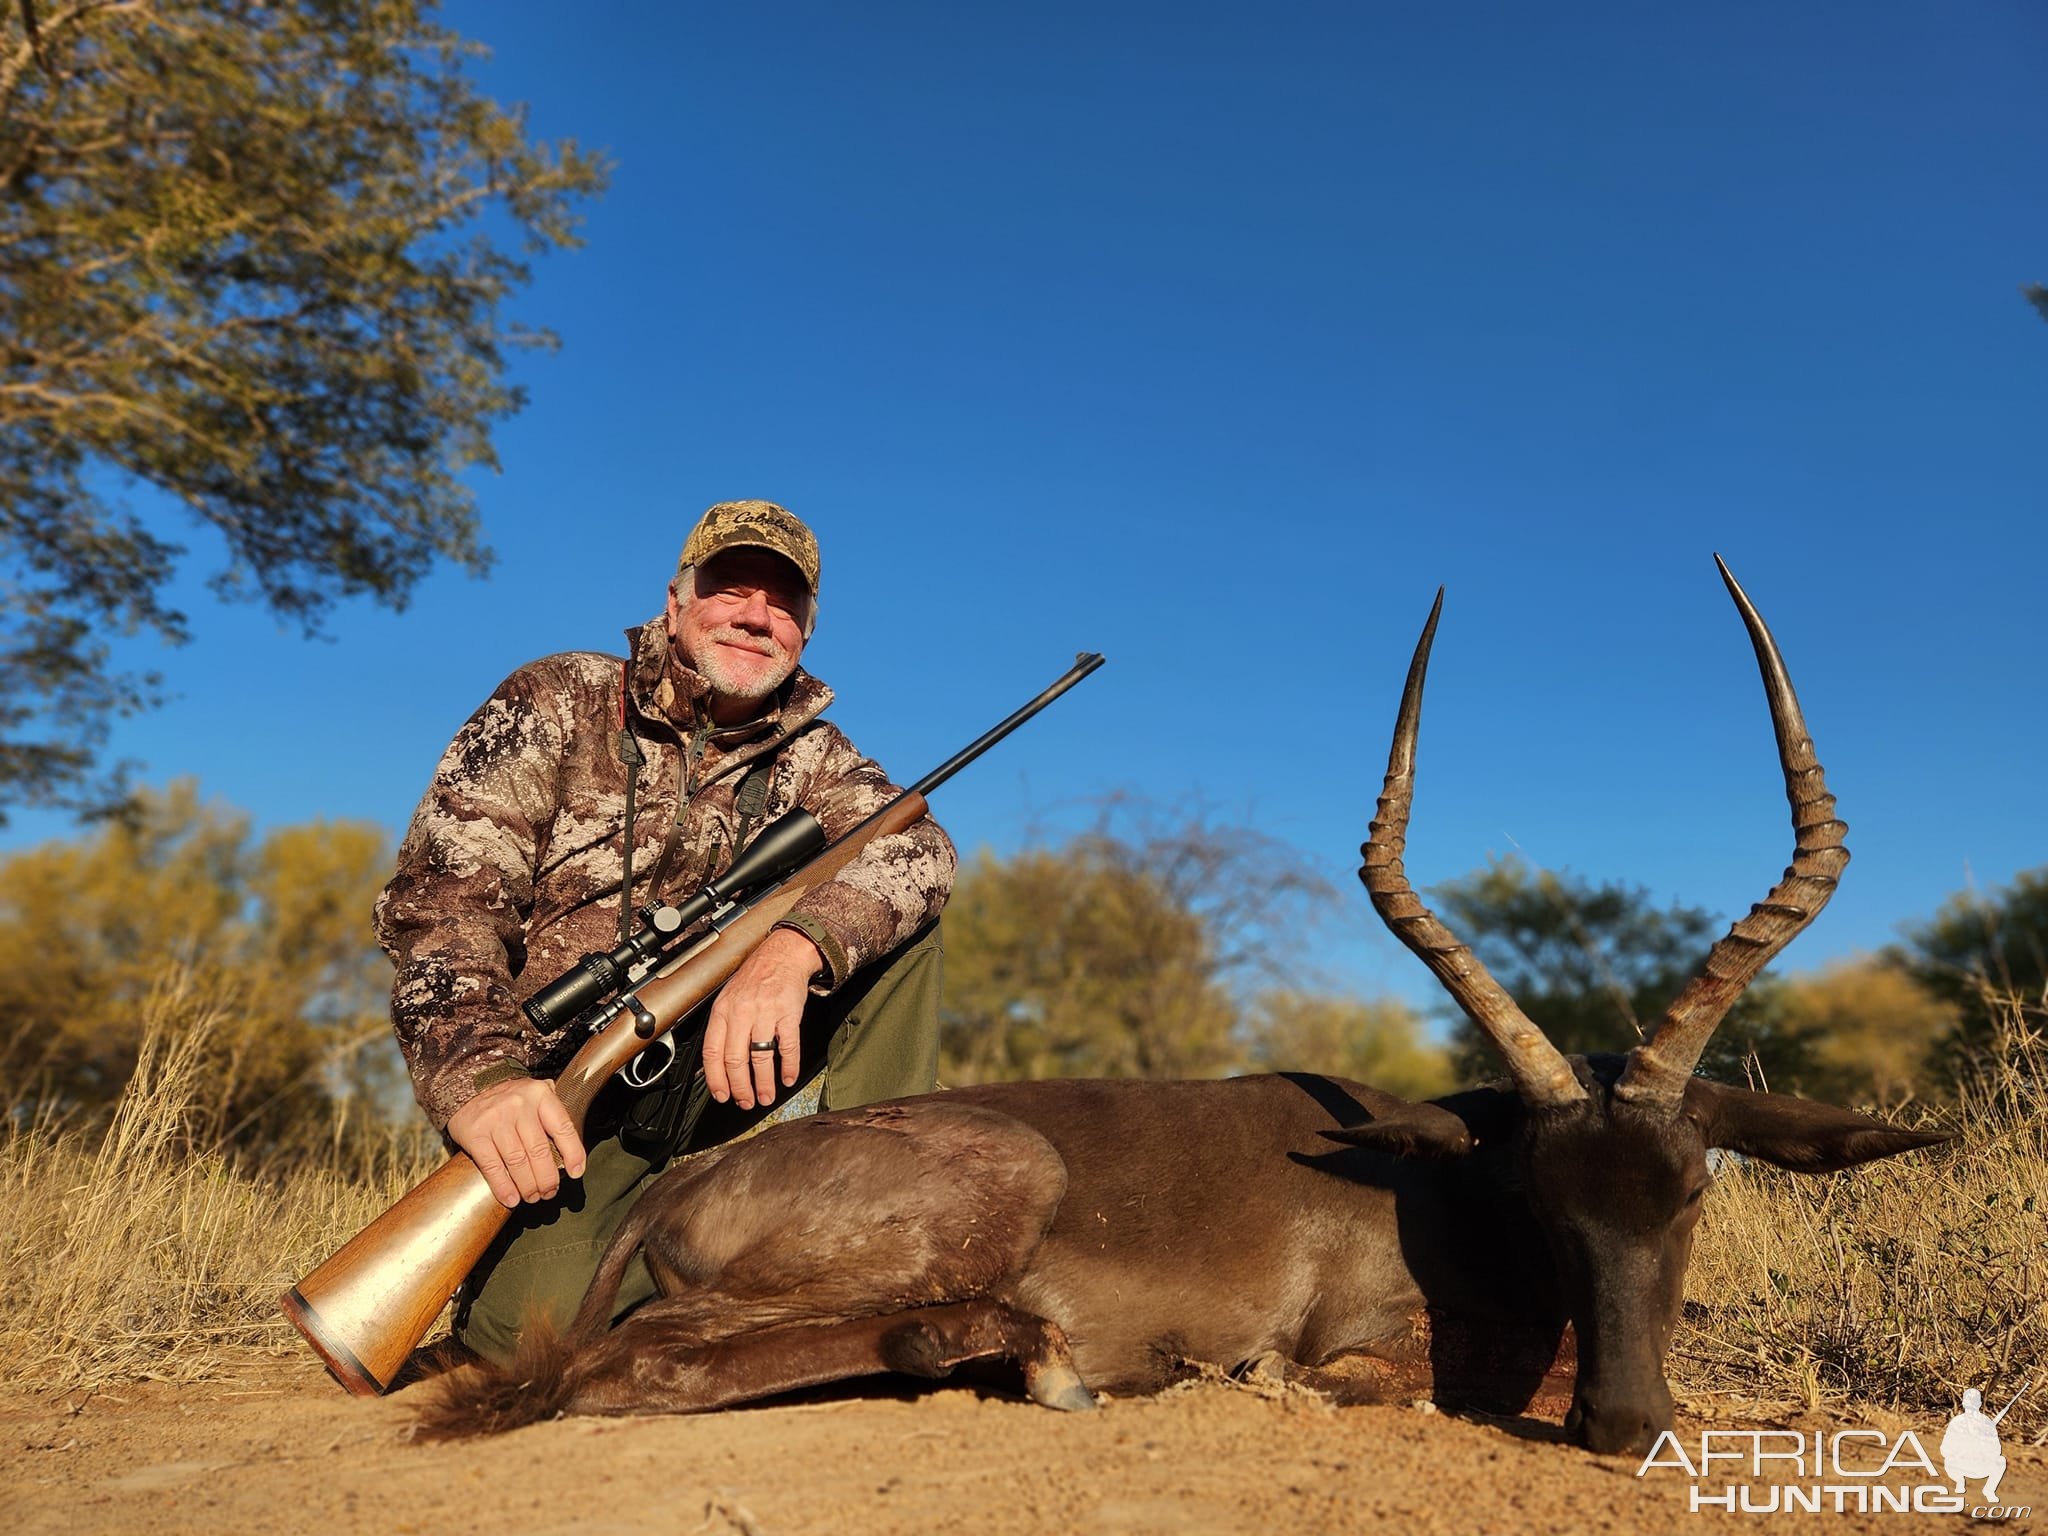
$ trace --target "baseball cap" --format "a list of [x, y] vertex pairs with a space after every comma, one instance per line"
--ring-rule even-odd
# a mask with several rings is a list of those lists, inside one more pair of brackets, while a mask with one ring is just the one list
[[763, 548], [784, 557], [796, 567], [812, 597], [817, 597], [820, 573], [820, 559], [817, 541], [810, 529], [783, 506], [763, 500], [741, 500], [715, 504], [704, 513], [687, 538], [679, 559], [679, 568], [701, 564], [724, 550], [739, 547]]

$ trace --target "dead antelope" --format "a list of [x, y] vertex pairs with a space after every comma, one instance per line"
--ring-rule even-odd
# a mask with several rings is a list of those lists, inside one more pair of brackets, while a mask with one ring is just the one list
[[[1348, 1402], [1431, 1393], [1444, 1404], [1521, 1411], [1575, 1334], [1577, 1365], [1566, 1429], [1594, 1451], [1644, 1449], [1672, 1419], [1663, 1370], [1714, 1146], [1805, 1172], [1831, 1171], [1949, 1139], [1798, 1099], [1726, 1087], [1692, 1076], [1708, 1037], [1745, 985], [1820, 911], [1847, 861], [1843, 835], [1775, 641], [1723, 565], [1761, 667], [1795, 826], [1794, 860], [1776, 887], [1723, 937], [1647, 1038], [1626, 1054], [1565, 1058], [1420, 900], [1402, 870], [1424, 678], [1442, 593], [1415, 649], [1361, 875], [1378, 912], [1500, 1050], [1511, 1081], [1416, 1104], [1344, 1079], [1288, 1074], [1208, 1082], [1064, 1081], [988, 1085], [794, 1122], [680, 1164], [652, 1186], [615, 1238], [566, 1336], [530, 1340], [514, 1369], [453, 1377], [427, 1415], [430, 1433], [490, 1431], [562, 1412], [610, 1414], [697, 1411], [875, 1372], [940, 1376], [971, 1358], [1017, 1362], [1031, 1398], [1058, 1408], [1090, 1407], [1092, 1389], [1126, 1393], [1155, 1389], [1192, 1362], [1263, 1363]], [[661, 1292], [615, 1327], [608, 1326], [621, 1273], [643, 1252]]]

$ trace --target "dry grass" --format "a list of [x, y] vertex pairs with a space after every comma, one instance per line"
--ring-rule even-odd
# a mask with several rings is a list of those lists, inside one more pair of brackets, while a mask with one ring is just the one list
[[2006, 1434], [2034, 1432], [2042, 1423], [2040, 1370], [2048, 1360], [2048, 1042], [2028, 1025], [2022, 1008], [2001, 1009], [1999, 1049], [1931, 1123], [1960, 1132], [1960, 1141], [1942, 1150], [1909, 1154], [1835, 1176], [1798, 1176], [1756, 1164], [1724, 1170], [1710, 1199], [1688, 1280], [1686, 1312], [1673, 1344], [1673, 1381], [1684, 1388], [1802, 1401], [1812, 1406], [1852, 1400], [1923, 1412], [1951, 1413], [1964, 1387], [1977, 1386], [1994, 1406], [2036, 1377], [2036, 1390], [2016, 1409]]
[[226, 1008], [187, 977], [161, 987], [147, 1004], [144, 1041], [136, 1070], [103, 1134], [93, 1135], [18, 1111], [8, 1117], [0, 1146], [0, 1204], [10, 1218], [0, 1237], [0, 1379], [64, 1389], [141, 1377], [190, 1381], [210, 1373], [226, 1348], [294, 1347], [298, 1339], [277, 1310], [278, 1295], [439, 1161], [440, 1153], [417, 1138], [337, 1120], [322, 1146], [252, 1166], [221, 1143], [219, 1104], [209, 1099], [213, 1049]]
[[[0, 1381], [64, 1389], [129, 1378], [200, 1379], [249, 1347], [293, 1351], [304, 1347], [277, 1311], [277, 1296], [441, 1161], [431, 1138], [337, 1120], [319, 1145], [254, 1163], [223, 1144], [209, 1063], [224, 1005], [184, 980], [152, 998], [140, 1064], [103, 1135], [15, 1112], [0, 1130], [0, 1198], [10, 1218], [0, 1232]], [[2048, 1044], [2011, 1011], [2000, 1057], [1942, 1117], [1963, 1139], [1947, 1151], [1907, 1155], [1835, 1177], [1803, 1178], [1756, 1165], [1723, 1171], [1702, 1230], [1671, 1366], [1680, 1389], [1833, 1405], [1853, 1401], [1921, 1412], [1950, 1412], [1962, 1387], [1976, 1385], [1998, 1403], [2048, 1362]], [[2013, 1414], [2012, 1429], [2030, 1436], [2045, 1419], [2033, 1393]]]

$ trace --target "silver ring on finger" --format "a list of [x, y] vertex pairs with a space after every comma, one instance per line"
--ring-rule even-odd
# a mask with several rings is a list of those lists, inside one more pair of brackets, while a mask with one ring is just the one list
[[749, 1049], [750, 1053], [774, 1053], [777, 1049], [777, 1043], [773, 1040], [767, 1041], [749, 1041]]

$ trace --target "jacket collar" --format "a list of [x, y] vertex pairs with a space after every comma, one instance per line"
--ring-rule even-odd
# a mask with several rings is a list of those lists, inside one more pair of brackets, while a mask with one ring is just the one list
[[798, 667], [752, 720], [730, 725], [713, 725], [705, 711], [711, 692], [709, 683], [679, 656], [672, 657], [665, 616], [626, 630], [629, 648], [628, 691], [635, 711], [649, 720], [667, 724], [685, 738], [701, 727], [709, 727], [706, 740], [726, 751], [753, 742], [777, 741], [793, 734], [820, 716], [835, 696], [829, 686]]

